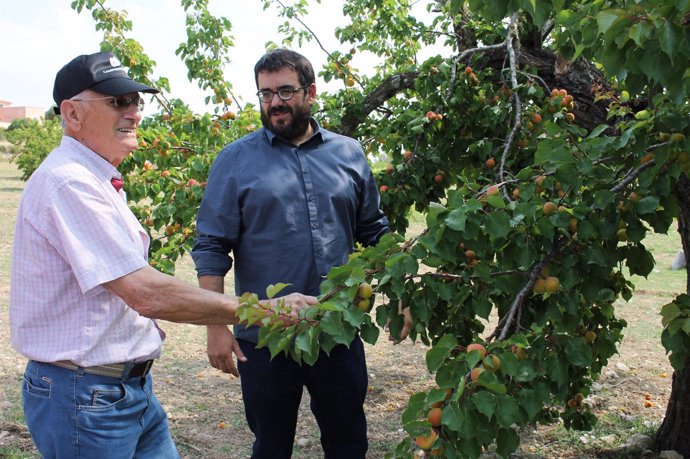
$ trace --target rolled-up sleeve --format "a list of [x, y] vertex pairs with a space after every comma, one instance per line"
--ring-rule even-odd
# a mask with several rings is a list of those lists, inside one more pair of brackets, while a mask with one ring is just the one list
[[228, 151], [224, 150], [218, 155], [211, 169], [204, 195], [197, 218], [197, 233], [195, 243], [191, 255], [196, 267], [197, 276], [210, 275], [224, 277], [231, 268], [233, 261], [230, 254], [239, 237], [240, 215], [236, 205], [237, 197], [236, 181], [229, 175], [230, 163]]

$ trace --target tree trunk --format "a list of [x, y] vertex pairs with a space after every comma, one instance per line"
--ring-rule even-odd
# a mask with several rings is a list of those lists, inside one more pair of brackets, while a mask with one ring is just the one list
[[[673, 450], [690, 459], [690, 399], [690, 358], [687, 358], [683, 369], [674, 372], [672, 380], [672, 388], [665, 417], [657, 433], [657, 445], [660, 450]], [[690, 260], [688, 256], [690, 252], [690, 180], [683, 174], [676, 187], [675, 194], [678, 200], [679, 207], [678, 230], [680, 234], [683, 248], [686, 256], [686, 271]], [[690, 294], [690, 275], [686, 281], [686, 289]]]
[[685, 366], [682, 370], [674, 372], [672, 380], [672, 389], [664, 419], [657, 433], [657, 446], [660, 451], [669, 450], [674, 450], [686, 457], [690, 457], [690, 417], [690, 359], [686, 359]]

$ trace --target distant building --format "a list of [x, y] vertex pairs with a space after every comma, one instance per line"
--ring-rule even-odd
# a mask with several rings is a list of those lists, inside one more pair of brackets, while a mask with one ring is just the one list
[[43, 117], [45, 113], [44, 109], [37, 107], [22, 106], [12, 107], [10, 101], [0, 100], [0, 128], [7, 128], [10, 124], [10, 123], [16, 119], [30, 118], [39, 119]]

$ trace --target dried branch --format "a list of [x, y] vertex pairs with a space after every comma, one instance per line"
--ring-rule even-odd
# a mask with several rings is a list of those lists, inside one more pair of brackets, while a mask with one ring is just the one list
[[[515, 47], [519, 45], [518, 29], [517, 24], [518, 16], [516, 12], [511, 19], [508, 36], [505, 42], [509, 59], [510, 74], [511, 86], [513, 89], [514, 121], [513, 126], [505, 142], [499, 165], [499, 171], [498, 176], [500, 181], [505, 182], [505, 163], [511, 146], [517, 134], [521, 128], [521, 113], [522, 115], [521, 101], [516, 89], [518, 85], [517, 79], [516, 60], [516, 51]], [[506, 190], [501, 188], [505, 200], [509, 200]]]

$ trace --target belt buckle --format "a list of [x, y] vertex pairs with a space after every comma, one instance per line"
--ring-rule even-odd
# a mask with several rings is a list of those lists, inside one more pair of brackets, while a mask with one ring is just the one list
[[136, 377], [142, 377], [146, 376], [151, 368], [153, 363], [153, 359], [144, 362], [140, 362], [133, 365], [128, 373], [125, 378], [128, 379]]

